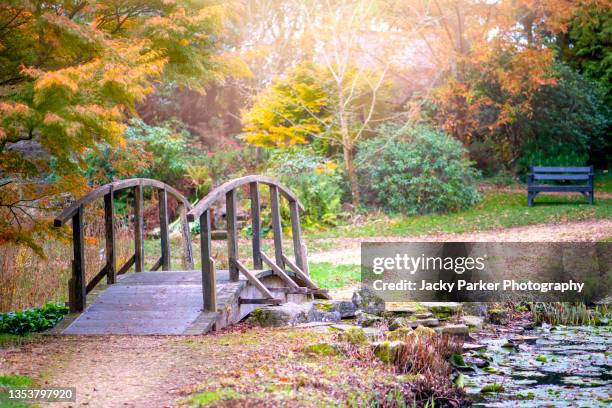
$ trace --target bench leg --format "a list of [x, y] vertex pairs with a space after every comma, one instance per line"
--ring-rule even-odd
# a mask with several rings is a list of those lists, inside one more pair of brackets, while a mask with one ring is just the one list
[[535, 197], [535, 193], [531, 192], [528, 192], [528, 206], [531, 207], [534, 205], [533, 201]]
[[591, 190], [588, 194], [588, 200], [590, 205], [594, 204], [594, 192], [592, 191]]

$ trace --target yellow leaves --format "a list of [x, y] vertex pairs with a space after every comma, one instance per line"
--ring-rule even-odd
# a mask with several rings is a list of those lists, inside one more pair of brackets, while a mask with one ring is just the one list
[[76, 93], [78, 89], [78, 86], [75, 80], [72, 79], [70, 74], [73, 69], [66, 69], [68, 70], [53, 71], [44, 73], [35, 84], [34, 90], [40, 91], [46, 88], [50, 88], [55, 87], [68, 89], [72, 93]]
[[211, 60], [219, 67], [219, 74], [227, 75], [236, 78], [252, 78], [253, 74], [249, 66], [241, 57], [237, 52], [225, 52], [218, 55], [211, 56]]

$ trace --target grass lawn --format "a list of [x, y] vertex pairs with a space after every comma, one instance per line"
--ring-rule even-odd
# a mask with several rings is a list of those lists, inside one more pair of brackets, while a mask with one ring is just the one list
[[344, 287], [348, 285], [356, 283], [360, 281], [360, 265], [334, 265], [330, 263], [309, 263], [310, 274], [313, 280], [321, 287], [331, 289]]
[[588, 205], [582, 195], [537, 195], [535, 207], [528, 208], [526, 193], [486, 191], [480, 204], [456, 213], [439, 215], [397, 216], [390, 217], [382, 216], [369, 219], [364, 223], [357, 225], [344, 225], [321, 232], [307, 232], [306, 237], [310, 240], [325, 238], [415, 235], [437, 233], [458, 233], [480, 231], [545, 223], [555, 223], [593, 219], [612, 218], [612, 199], [598, 199], [596, 194], [595, 205]]
[[34, 384], [33, 380], [29, 377], [17, 375], [4, 375], [0, 374], [0, 408], [16, 408], [29, 407], [32, 405], [22, 402], [17, 402], [19, 401], [9, 399], [8, 389], [13, 388], [21, 388], [32, 387]]

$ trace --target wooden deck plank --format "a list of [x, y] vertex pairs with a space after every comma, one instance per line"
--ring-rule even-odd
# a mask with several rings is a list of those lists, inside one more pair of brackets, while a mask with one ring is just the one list
[[[71, 335], [103, 335], [114, 334], [137, 335], [167, 335], [200, 334], [211, 330], [215, 326], [217, 313], [213, 312], [202, 313], [202, 291], [200, 271], [179, 271], [173, 272], [165, 271], [161, 272], [132, 273], [119, 276], [115, 285], [100, 286], [100, 293], [89, 305], [86, 310], [65, 327], [61, 333]], [[217, 278], [218, 310], [229, 307], [238, 307], [239, 292], [248, 284], [243, 276], [239, 282], [230, 282], [228, 270], [218, 271]], [[257, 275], [264, 275], [272, 272], [257, 270]]]

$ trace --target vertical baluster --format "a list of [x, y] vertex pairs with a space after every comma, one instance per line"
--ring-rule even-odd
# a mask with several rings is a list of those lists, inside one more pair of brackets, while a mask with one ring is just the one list
[[200, 215], [200, 226], [202, 275], [203, 300], [204, 310], [210, 312], [216, 311], [216, 273], [213, 262], [211, 260], [211, 235], [210, 212], [207, 210]]
[[168, 212], [167, 209], [167, 192], [165, 188], [158, 190], [159, 204], [160, 230], [160, 234], [162, 266], [162, 270], [165, 271], [171, 270], [171, 251], [169, 237]]
[[134, 196], [135, 200], [134, 205], [134, 218], [135, 262], [135, 271], [140, 272], [144, 271], [144, 215], [143, 188], [141, 184], [134, 187]]
[[272, 184], [270, 187], [270, 202], [271, 214], [273, 230], [275, 251], [275, 259], [276, 263], [279, 267], [284, 268], [284, 263], [282, 246], [283, 244], [282, 227], [279, 203], [279, 197], [278, 188]]
[[111, 184], [109, 193], [104, 196], [105, 220], [106, 257], [107, 284], [114, 284], [116, 281], [116, 258], [115, 235], [114, 203], [114, 194], [113, 187]]
[[253, 237], [252, 240], [252, 246], [254, 269], [262, 269], [261, 246], [261, 227], [260, 206], [259, 197], [258, 182], [250, 183], [252, 230]]
[[181, 202], [178, 209], [181, 227], [182, 240], [183, 246], [183, 262], [182, 267], [186, 270], [194, 270], [194, 265], [193, 254], [192, 249], [191, 236], [189, 224], [187, 217], [187, 209], [184, 203]]
[[83, 207], [79, 206], [77, 211], [72, 220], [73, 244], [74, 257], [73, 264], [73, 273], [70, 286], [69, 300], [71, 312], [80, 312], [85, 309], [86, 303], [85, 261], [84, 248], [83, 211]]
[[235, 282], [239, 281], [239, 273], [238, 268], [235, 262], [237, 259], [238, 253], [237, 230], [236, 205], [235, 200], [235, 190], [233, 189], [226, 193], [226, 210], [227, 232], [228, 256], [228, 265], [230, 281]]
[[297, 201], [292, 201], [289, 203], [290, 209], [290, 216], [292, 231], [292, 237], [293, 243], [294, 253], [296, 264], [302, 271], [306, 273], [305, 263], [306, 261], [304, 257], [302, 245], [301, 229], [300, 224], [299, 209]]

